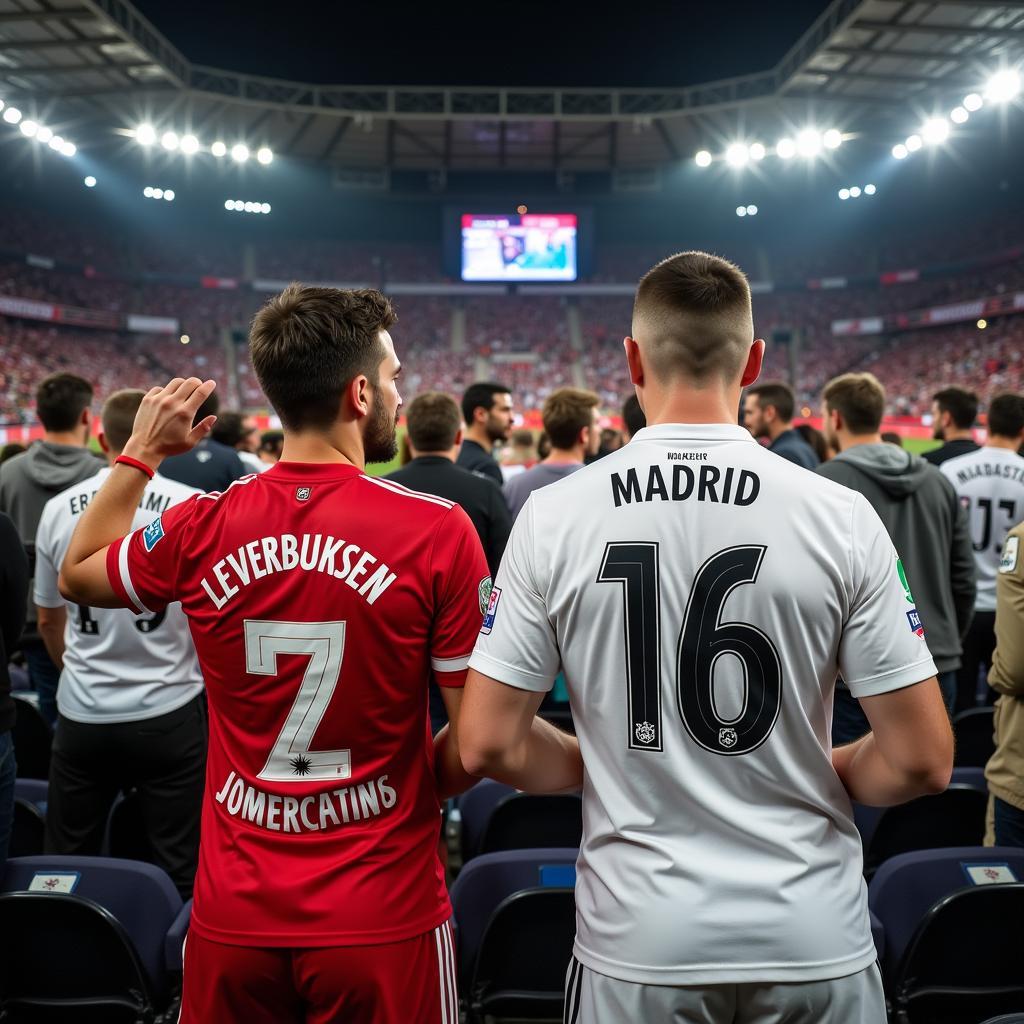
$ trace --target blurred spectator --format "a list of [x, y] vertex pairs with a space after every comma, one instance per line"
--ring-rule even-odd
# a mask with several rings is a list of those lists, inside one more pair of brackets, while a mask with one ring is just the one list
[[767, 438], [770, 442], [768, 447], [771, 452], [805, 469], [814, 470], [821, 460], [800, 433], [793, 428], [792, 421], [795, 411], [795, 397], [791, 388], [784, 383], [767, 381], [747, 388], [744, 403], [744, 425], [755, 439]]
[[542, 431], [537, 438], [537, 450], [538, 460], [544, 460], [551, 454], [552, 448], [551, 440], [546, 431]]
[[594, 455], [585, 457], [586, 464], [596, 461], [620, 449], [623, 444], [623, 438], [620, 431], [609, 427], [600, 430], [598, 448]]
[[[190, 451], [165, 459], [161, 465], [161, 475], [186, 485], [206, 492], [223, 491], [234, 481], [245, 475], [247, 471], [234, 449], [209, 437], [202, 440]], [[196, 414], [194, 423], [199, 423], [208, 416], [217, 414], [219, 407], [217, 393], [213, 392], [200, 407]]]
[[511, 432], [509, 444], [502, 449], [500, 464], [504, 482], [532, 467], [537, 461], [536, 447], [533, 432], [525, 428], [520, 428]]
[[9, 459], [26, 451], [26, 447], [18, 443], [11, 442], [3, 445], [0, 449], [0, 466]]
[[248, 472], [262, 472], [270, 467], [270, 464], [263, 462], [257, 454], [260, 442], [257, 425], [254, 419], [236, 411], [220, 412], [210, 435], [213, 440], [235, 450]]
[[509, 437], [512, 427], [512, 399], [509, 387], [495, 382], [476, 382], [468, 388], [462, 397], [462, 413], [466, 427], [462, 446], [457, 459], [457, 464], [467, 470], [492, 479], [500, 486], [503, 482], [501, 470], [492, 454], [495, 443], [504, 441]]
[[258, 456], [266, 469], [280, 461], [284, 440], [283, 431], [271, 429], [263, 432], [260, 437]]
[[623, 444], [629, 443], [637, 432], [646, 427], [646, 417], [635, 393], [627, 398], [622, 407], [623, 433]]
[[979, 447], [974, 438], [972, 429], [977, 417], [979, 401], [977, 394], [958, 387], [948, 387], [935, 394], [932, 401], [933, 437], [946, 443], [938, 448], [925, 453], [923, 457], [933, 465], [939, 466], [946, 460], [975, 451]]
[[885, 443], [891, 444], [901, 448], [904, 447], [902, 437], [899, 433], [892, 431], [886, 431], [881, 433], [881, 440]]
[[[44, 428], [44, 439], [0, 465], [0, 510], [11, 517], [33, 562], [36, 533], [44, 506], [51, 497], [93, 475], [103, 464], [88, 449], [91, 426], [92, 385], [72, 373], [55, 373], [41, 381], [36, 393], [36, 412]], [[56, 693], [60, 675], [37, 631], [34, 609], [30, 604], [22, 647], [28, 667], [30, 680], [39, 697], [40, 712], [52, 725], [57, 716]]]
[[[807, 423], [798, 425], [794, 428], [814, 451], [820, 463], [827, 461], [834, 455], [823, 433]], [[883, 440], [887, 436], [883, 434]]]

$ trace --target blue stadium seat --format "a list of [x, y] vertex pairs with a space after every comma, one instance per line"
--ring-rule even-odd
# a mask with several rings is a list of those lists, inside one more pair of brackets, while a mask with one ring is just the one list
[[43, 779], [25, 778], [18, 777], [15, 781], [15, 796], [35, 805], [45, 814], [48, 798], [48, 781]]
[[183, 907], [180, 896], [165, 873], [152, 865], [132, 861], [68, 856], [38, 856], [8, 860], [0, 890], [0, 1007], [17, 1010], [16, 1019], [86, 1022], [151, 1021], [168, 998], [168, 974], [166, 964], [166, 935]]
[[984, 767], [995, 751], [993, 722], [994, 708], [990, 706], [971, 708], [960, 712], [953, 717], [952, 724], [956, 743], [955, 747], [954, 764], [958, 767]]
[[480, 845], [487, 822], [494, 809], [503, 798], [517, 792], [513, 787], [490, 779], [483, 779], [458, 798], [458, 807], [461, 818], [461, 831], [460, 846], [463, 863], [480, 854]]
[[514, 793], [504, 796], [495, 807], [486, 822], [479, 848], [480, 853], [491, 853], [505, 850], [533, 848], [579, 847], [582, 835], [582, 800], [578, 794], [533, 795], [524, 793]]
[[986, 1021], [981, 1024], [1024, 1024], [1024, 1012], [1020, 1013], [1015, 1013], [1017, 1012], [990, 1018]]

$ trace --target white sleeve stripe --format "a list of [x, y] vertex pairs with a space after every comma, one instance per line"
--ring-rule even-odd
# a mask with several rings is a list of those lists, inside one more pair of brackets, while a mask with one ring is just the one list
[[133, 535], [131, 534], [121, 540], [118, 559], [121, 581], [138, 614], [145, 613], [153, 614], [139, 598], [130, 575], [128, 564], [128, 548]]
[[455, 672], [464, 670], [468, 668], [472, 651], [462, 656], [444, 659], [431, 657], [431, 664], [434, 671], [439, 672]]
[[425, 501], [447, 509], [454, 508], [454, 503], [445, 499], [407, 488], [392, 481], [367, 476], [363, 476], [361, 479], [396, 494]]

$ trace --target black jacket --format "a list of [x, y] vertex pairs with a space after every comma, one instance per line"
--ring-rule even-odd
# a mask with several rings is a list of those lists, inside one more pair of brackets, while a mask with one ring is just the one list
[[459, 467], [443, 456], [425, 455], [414, 459], [404, 467], [385, 477], [411, 489], [445, 498], [460, 505], [470, 518], [479, 535], [492, 576], [496, 573], [511, 530], [511, 516], [500, 489], [489, 480]]
[[462, 444], [456, 463], [460, 467], [478, 476], [485, 476], [497, 483], [500, 488], [505, 483], [500, 467], [493, 457], [477, 442], [466, 439]]
[[770, 446], [769, 450], [795, 464], [809, 470], [814, 470], [819, 464], [818, 456], [811, 447], [795, 429], [789, 429], [780, 434]]
[[29, 560], [24, 546], [12, 521], [7, 515], [0, 513], [0, 733], [8, 731], [14, 726], [15, 707], [10, 695], [11, 685], [8, 667], [9, 657], [19, 641], [25, 623], [29, 582]]
[[208, 492], [226, 490], [231, 483], [248, 473], [236, 450], [206, 437], [190, 451], [164, 459], [160, 467], [161, 475], [178, 482]]
[[938, 466], [950, 459], [975, 451], [980, 447], [975, 441], [967, 439], [958, 439], [945, 443], [936, 449], [923, 453], [922, 458], [933, 465]]

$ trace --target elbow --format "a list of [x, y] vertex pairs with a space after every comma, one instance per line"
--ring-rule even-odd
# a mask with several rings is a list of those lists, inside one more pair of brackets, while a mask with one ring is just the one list
[[937, 795], [945, 791], [950, 784], [953, 767], [953, 744], [951, 734], [948, 742], [937, 747], [928, 757], [922, 758], [920, 762], [907, 769], [907, 786], [915, 791], [915, 796]]
[[74, 584], [74, 580], [69, 575], [65, 567], [62, 567], [58, 577], [58, 590], [63, 598], [74, 603], [79, 603], [79, 596]]
[[505, 765], [505, 752], [501, 745], [486, 737], [467, 735], [460, 731], [459, 740], [459, 755], [463, 768], [467, 774], [477, 777], [491, 776]]

